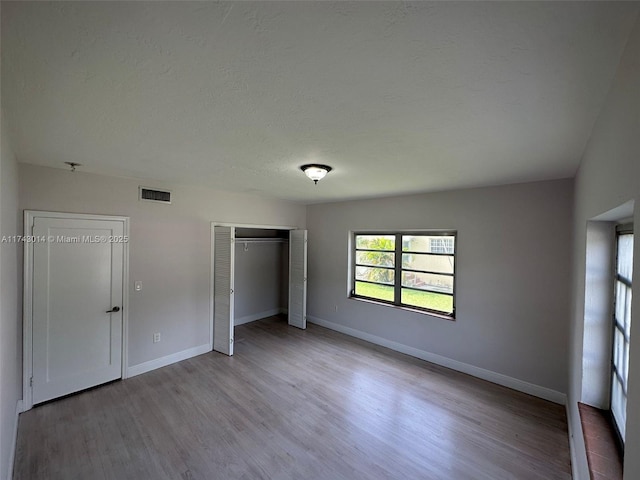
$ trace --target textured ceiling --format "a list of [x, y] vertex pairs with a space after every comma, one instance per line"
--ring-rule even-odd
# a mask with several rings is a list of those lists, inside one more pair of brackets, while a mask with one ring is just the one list
[[[557, 2], [243, 2], [221, 3], [199, 2], [2, 2], [2, 105], [18, 161], [63, 168], [65, 160], [82, 163], [82, 171], [145, 178], [176, 184], [193, 184], [279, 197], [306, 203], [557, 178], [573, 175], [609, 88], [627, 38], [638, 12], [638, 2]], [[315, 187], [297, 168], [312, 161], [332, 165], [335, 169]]]

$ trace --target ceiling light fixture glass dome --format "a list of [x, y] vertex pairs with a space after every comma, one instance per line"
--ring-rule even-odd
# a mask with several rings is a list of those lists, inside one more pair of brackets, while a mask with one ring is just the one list
[[300, 168], [307, 176], [309, 178], [314, 181], [315, 185], [320, 180], [326, 176], [328, 172], [332, 171], [332, 167], [326, 165], [318, 164], [307, 164], [300, 167]]

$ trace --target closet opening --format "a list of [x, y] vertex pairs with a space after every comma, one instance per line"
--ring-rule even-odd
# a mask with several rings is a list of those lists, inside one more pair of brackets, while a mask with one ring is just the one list
[[306, 328], [307, 231], [288, 227], [277, 227], [219, 224], [213, 223], [212, 228], [212, 315], [211, 326], [214, 350], [229, 355], [233, 355], [234, 327], [268, 317], [279, 316], [290, 325], [302, 329]]
[[283, 322], [287, 321], [288, 304], [289, 230], [236, 228], [235, 243], [235, 250], [234, 327], [261, 319], [279, 315]]

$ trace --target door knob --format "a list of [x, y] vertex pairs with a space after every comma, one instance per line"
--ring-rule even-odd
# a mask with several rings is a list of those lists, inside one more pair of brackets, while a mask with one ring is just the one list
[[108, 313], [115, 313], [120, 311], [120, 307], [116, 306], [111, 309], [111, 310], [105, 312]]

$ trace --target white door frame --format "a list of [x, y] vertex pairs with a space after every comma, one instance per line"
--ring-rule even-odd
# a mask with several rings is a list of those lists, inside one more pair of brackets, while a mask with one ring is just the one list
[[[30, 410], [33, 406], [31, 379], [33, 374], [33, 366], [32, 362], [33, 344], [32, 340], [33, 316], [32, 306], [33, 298], [33, 242], [25, 241], [24, 245], [23, 296], [23, 411]], [[53, 218], [62, 219], [118, 221], [123, 223], [123, 231], [125, 236], [129, 236], [129, 217], [55, 212], [28, 210], [24, 210], [24, 236], [26, 240], [31, 238], [35, 218]], [[123, 262], [122, 297], [123, 301], [122, 308], [122, 378], [128, 378], [128, 310], [129, 290], [128, 286], [129, 276], [129, 242], [123, 242]]]
[[[209, 337], [209, 342], [211, 346], [211, 350], [213, 350], [214, 315], [214, 282], [215, 278], [214, 274], [215, 234], [214, 227], [221, 227], [249, 228], [258, 229], [281, 230], [296, 230], [300, 228], [296, 226], [259, 225], [261, 224], [247, 224], [231, 222], [214, 222], [211, 223], [211, 246], [210, 261], [211, 265], [210, 274], [210, 314]], [[232, 266], [236, 260], [232, 258]]]

